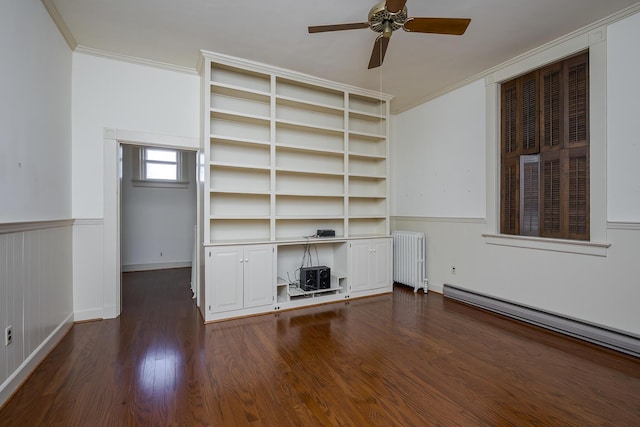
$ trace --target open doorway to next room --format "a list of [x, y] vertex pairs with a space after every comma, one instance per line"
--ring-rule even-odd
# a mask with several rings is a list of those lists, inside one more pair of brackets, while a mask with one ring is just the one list
[[122, 163], [120, 190], [121, 269], [123, 273], [182, 268], [191, 269], [194, 253], [197, 201], [196, 162], [196, 152], [158, 147], [121, 144]]

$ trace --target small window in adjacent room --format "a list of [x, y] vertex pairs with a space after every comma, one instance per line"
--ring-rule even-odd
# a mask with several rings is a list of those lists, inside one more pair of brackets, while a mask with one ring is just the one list
[[141, 186], [186, 187], [189, 183], [186, 165], [184, 162], [184, 155], [182, 151], [174, 149], [150, 147], [138, 147], [136, 151], [137, 153], [137, 160], [134, 164], [134, 185]]
[[175, 150], [148, 148], [144, 148], [144, 179], [149, 180], [155, 180], [178, 181], [178, 152]]

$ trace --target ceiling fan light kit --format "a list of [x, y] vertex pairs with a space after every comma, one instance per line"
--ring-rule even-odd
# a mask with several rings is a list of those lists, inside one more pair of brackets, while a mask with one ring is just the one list
[[375, 32], [384, 33], [385, 29], [389, 28], [393, 31], [402, 28], [408, 17], [406, 6], [396, 13], [391, 13], [386, 9], [385, 2], [381, 2], [371, 9], [368, 16], [369, 28]]
[[368, 23], [356, 23], [312, 26], [308, 26], [309, 33], [314, 33], [368, 28], [380, 34], [375, 41], [368, 68], [376, 68], [382, 64], [392, 32], [400, 28], [409, 32], [455, 35], [463, 35], [471, 20], [466, 18], [409, 18], [406, 4], [407, 0], [386, 0], [375, 5], [370, 11], [368, 17]]

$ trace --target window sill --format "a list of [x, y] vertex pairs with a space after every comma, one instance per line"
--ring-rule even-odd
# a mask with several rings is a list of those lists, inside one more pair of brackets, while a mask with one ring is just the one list
[[175, 181], [153, 180], [139, 180], [133, 179], [131, 184], [135, 187], [145, 187], [168, 188], [189, 188], [189, 181]]
[[485, 238], [485, 243], [494, 245], [516, 247], [531, 249], [561, 252], [586, 255], [605, 257], [607, 256], [607, 251], [611, 244], [609, 243], [586, 241], [547, 238], [498, 234], [488, 234], [486, 233], [481, 235]]

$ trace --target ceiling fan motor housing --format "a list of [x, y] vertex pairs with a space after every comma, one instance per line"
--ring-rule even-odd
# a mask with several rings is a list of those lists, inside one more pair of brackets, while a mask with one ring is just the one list
[[380, 33], [384, 33], [387, 28], [393, 31], [403, 27], [403, 25], [408, 18], [408, 14], [406, 6], [398, 12], [393, 14], [387, 11], [385, 5], [385, 1], [382, 1], [370, 10], [368, 18], [371, 30]]

